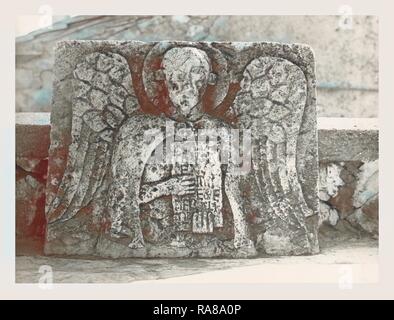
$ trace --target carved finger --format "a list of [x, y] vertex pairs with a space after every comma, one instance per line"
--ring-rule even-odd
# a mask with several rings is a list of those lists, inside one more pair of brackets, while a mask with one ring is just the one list
[[195, 181], [193, 180], [186, 180], [188, 181], [183, 181], [182, 184], [182, 186], [189, 187], [189, 186], [193, 186], [195, 185]]
[[180, 196], [191, 195], [195, 193], [194, 190], [188, 189], [186, 189], [181, 191], [177, 194]]
[[181, 182], [182, 181], [193, 181], [195, 180], [194, 177], [195, 176], [189, 175], [185, 176], [182, 176]]
[[190, 188], [186, 188], [184, 191], [189, 194], [191, 193], [195, 193], [195, 190], [197, 190], [193, 187], [188, 187]]

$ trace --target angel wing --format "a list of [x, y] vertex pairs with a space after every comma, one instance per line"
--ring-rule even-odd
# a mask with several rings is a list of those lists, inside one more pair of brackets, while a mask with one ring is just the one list
[[241, 83], [241, 89], [238, 93], [230, 110], [238, 119], [238, 123], [241, 128], [247, 128], [251, 130], [252, 138], [252, 161], [254, 178], [260, 197], [265, 199], [261, 202], [267, 204], [265, 214], [272, 217], [267, 219], [267, 229], [275, 229], [274, 223], [280, 223], [294, 230], [294, 228], [302, 230], [301, 234], [305, 236], [303, 241], [308, 245], [305, 218], [314, 213], [306, 204], [298, 178], [296, 163], [297, 142], [307, 97], [307, 82], [304, 74], [299, 67], [287, 60], [275, 57], [262, 56], [250, 62], [245, 69]]
[[78, 211], [92, 200], [103, 186], [111, 156], [112, 145], [114, 134], [126, 119], [133, 115], [138, 106], [137, 99], [133, 91], [130, 70], [126, 59], [121, 55], [109, 52], [105, 53], [94, 52], [85, 56], [82, 62], [78, 64], [74, 70], [72, 83], [73, 87], [72, 104], [73, 108], [71, 136], [72, 140], [69, 149], [66, 168], [56, 195], [47, 207], [47, 218], [49, 223], [67, 220], [75, 216]]
[[142, 233], [140, 215], [140, 188], [145, 167], [151, 157], [153, 152], [165, 140], [160, 129], [165, 126], [165, 119], [161, 116], [153, 116], [148, 114], [138, 113], [132, 117], [128, 118], [122, 126], [116, 136], [114, 143], [114, 148], [111, 161], [111, 181], [108, 192], [107, 204], [108, 214], [108, 222], [109, 228], [108, 233], [113, 240], [118, 239], [132, 249], [139, 249], [145, 246], [144, 238]]

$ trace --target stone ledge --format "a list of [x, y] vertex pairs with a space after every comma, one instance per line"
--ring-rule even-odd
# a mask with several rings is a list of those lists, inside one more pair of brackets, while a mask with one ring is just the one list
[[50, 113], [42, 112], [23, 112], [21, 113], [16, 113], [16, 124], [19, 125], [50, 125]]
[[17, 113], [16, 116], [16, 157], [42, 158], [48, 156], [48, 152], [50, 141], [50, 113]]
[[[327, 162], [354, 161], [372, 161], [378, 159], [379, 141], [378, 118], [318, 118], [319, 159], [319, 161]], [[49, 144], [50, 120], [50, 113], [17, 113], [16, 118], [16, 156], [31, 156], [46, 157]]]
[[378, 118], [318, 118], [319, 161], [323, 162], [346, 161], [372, 161], [378, 159], [379, 141]]

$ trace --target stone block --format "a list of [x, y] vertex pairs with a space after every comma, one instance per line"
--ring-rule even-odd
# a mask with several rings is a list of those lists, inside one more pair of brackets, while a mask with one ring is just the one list
[[318, 252], [317, 226], [318, 220], [318, 168], [314, 55], [308, 45], [292, 45], [272, 43], [207, 42], [62, 41], [56, 46], [54, 96], [46, 201], [47, 228], [45, 254], [96, 255], [107, 257], [250, 257], [260, 254], [285, 255], [313, 254]]

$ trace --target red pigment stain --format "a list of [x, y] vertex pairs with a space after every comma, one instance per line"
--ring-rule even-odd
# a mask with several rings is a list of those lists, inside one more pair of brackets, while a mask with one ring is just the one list
[[[43, 253], [45, 238], [46, 225], [45, 208], [45, 194], [41, 195], [34, 203], [17, 203], [18, 213], [16, 222], [17, 240], [17, 250], [25, 253], [28, 252], [39, 254]], [[18, 179], [24, 178], [29, 175], [41, 183], [45, 186], [48, 160], [44, 159], [39, 162], [31, 172], [24, 171], [20, 168], [16, 170]], [[27, 214], [26, 210], [30, 210], [35, 206], [35, 213], [28, 213], [33, 215], [33, 219], [29, 224], [26, 220], [24, 215]]]

